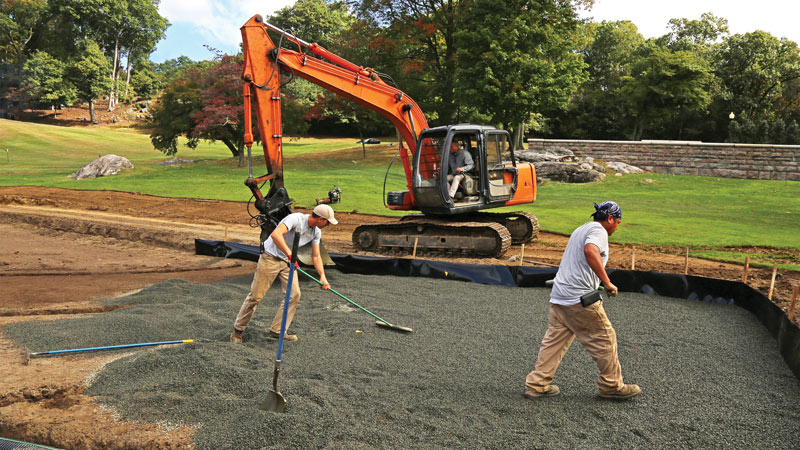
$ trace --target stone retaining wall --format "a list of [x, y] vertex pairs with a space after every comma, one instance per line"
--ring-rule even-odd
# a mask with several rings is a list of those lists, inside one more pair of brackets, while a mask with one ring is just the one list
[[577, 157], [589, 157], [603, 161], [621, 161], [655, 173], [662, 173], [737, 178], [783, 180], [800, 181], [800, 145], [778, 145], [711, 143], [679, 141], [604, 141], [580, 140], [528, 139], [528, 150], [550, 150], [558, 148], [570, 149]]

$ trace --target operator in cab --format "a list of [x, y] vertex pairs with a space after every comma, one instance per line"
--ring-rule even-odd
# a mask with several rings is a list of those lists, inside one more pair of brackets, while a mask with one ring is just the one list
[[[291, 261], [291, 249], [287, 242], [293, 242], [295, 233], [300, 233], [299, 246], [311, 245], [313, 265], [319, 275], [322, 289], [331, 289], [325, 274], [324, 266], [320, 251], [321, 230], [331, 224], [335, 225], [339, 222], [335, 219], [333, 208], [322, 203], [314, 208], [312, 214], [294, 213], [287, 215], [278, 225], [263, 244], [249, 294], [245, 298], [235, 321], [230, 342], [241, 343], [243, 332], [248, 325], [256, 309], [276, 278], [280, 276], [283, 292], [285, 296], [289, 278], [290, 268], [286, 261]], [[299, 282], [292, 282], [289, 306], [286, 322], [286, 331], [290, 326], [301, 295]], [[268, 337], [272, 339], [279, 339], [285, 302], [281, 302], [271, 325]], [[287, 333], [283, 336], [285, 341], [297, 341], [298, 337]]]
[[464, 173], [470, 170], [474, 167], [474, 163], [470, 154], [466, 149], [460, 148], [457, 142], [453, 141], [450, 148], [451, 155], [448, 161], [448, 175], [447, 179], [450, 184], [449, 193], [450, 198], [455, 202], [455, 198], [454, 197], [461, 181], [464, 177]]

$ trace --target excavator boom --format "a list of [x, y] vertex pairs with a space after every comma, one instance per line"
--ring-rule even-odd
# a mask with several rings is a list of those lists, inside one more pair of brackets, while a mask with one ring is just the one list
[[[263, 143], [268, 172], [275, 175], [275, 183], [282, 184], [282, 137], [280, 115], [280, 70], [288, 71], [379, 113], [390, 121], [398, 130], [407, 146], [401, 150], [401, 157], [407, 180], [411, 180], [411, 159], [416, 148], [419, 132], [428, 127], [427, 120], [416, 102], [400, 90], [384, 82], [374, 70], [358, 66], [328, 51], [319, 45], [308, 43], [279, 28], [265, 22], [257, 15], [250, 19], [241, 29], [243, 39], [244, 65], [243, 77], [246, 100], [252, 95], [247, 92], [252, 90], [257, 102], [257, 118], [259, 130], [265, 130]], [[291, 50], [277, 47], [267, 33], [268, 28], [297, 44], [298, 50]], [[330, 63], [314, 56], [322, 57], [337, 64]], [[265, 56], [272, 64], [263, 64]], [[315, 55], [311, 56], [303, 51], [304, 49]], [[252, 145], [252, 135], [249, 142], [245, 145]], [[245, 128], [250, 129], [249, 124], [245, 123]]]

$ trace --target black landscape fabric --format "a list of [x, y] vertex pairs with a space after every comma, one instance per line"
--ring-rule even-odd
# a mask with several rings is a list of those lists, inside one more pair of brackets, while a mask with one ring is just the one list
[[[88, 393], [130, 421], [196, 426], [195, 442], [199, 448], [799, 448], [800, 384], [779, 353], [776, 341], [753, 314], [735, 305], [624, 293], [603, 303], [617, 331], [624, 381], [641, 385], [644, 394], [626, 403], [597, 398], [596, 366], [577, 342], [567, 352], [555, 379], [563, 394], [531, 401], [522, 396], [525, 375], [532, 369], [547, 322], [549, 289], [500, 286], [433, 278], [366, 275], [329, 270], [326, 275], [335, 289], [389, 321], [414, 328], [414, 333], [398, 333], [374, 325], [375, 319], [300, 276], [303, 295], [291, 330], [300, 340], [285, 344], [279, 387], [287, 402], [285, 414], [267, 412], [257, 409], [269, 392], [277, 342], [267, 339], [267, 328], [282, 297], [278, 285], [269, 291], [239, 345], [228, 342], [236, 313], [249, 289], [249, 276], [205, 286], [173, 279], [108, 303], [131, 305], [103, 314], [49, 322], [27, 322], [5, 326], [5, 332], [33, 351], [194, 338], [198, 343], [149, 348], [128, 353], [105, 366], [92, 380]], [[83, 358], [76, 354], [58, 358]]]

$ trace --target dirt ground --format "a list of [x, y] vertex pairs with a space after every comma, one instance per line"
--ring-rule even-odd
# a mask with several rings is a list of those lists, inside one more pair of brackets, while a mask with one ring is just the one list
[[[79, 191], [32, 187], [0, 187], [0, 326], [19, 321], [60, 319], [105, 311], [99, 300], [121, 296], [167, 279], [178, 278], [198, 283], [210, 283], [236, 276], [251, 276], [255, 263], [194, 255], [194, 238], [204, 238], [256, 244], [259, 230], [249, 227], [245, 203], [169, 198], [109, 191]], [[0, 329], [0, 423], [0, 436], [64, 448], [192, 448], [192, 429], [170, 429], [158, 424], [140, 425], [125, 423], [84, 394], [88, 380], [117, 355], [88, 354], [28, 360], [27, 351], [3, 336]], [[683, 249], [671, 248], [625, 247], [612, 245], [608, 268], [630, 269], [634, 249], [636, 270], [681, 273], [686, 269]], [[329, 252], [354, 253], [350, 233], [358, 224], [393, 220], [382, 217], [339, 212], [340, 225], [326, 229], [323, 240]], [[525, 245], [523, 261], [527, 265], [558, 265], [567, 237], [542, 232], [537, 241]], [[742, 266], [690, 258], [688, 274], [730, 280], [742, 280]], [[791, 283], [800, 280], [800, 273], [778, 271], [772, 299], [787, 312], [792, 292]], [[768, 295], [773, 270], [750, 268], [747, 283]], [[486, 264], [520, 264], [508, 259], [521, 253], [521, 246], [513, 246], [502, 259], [455, 259], [459, 262]]]

